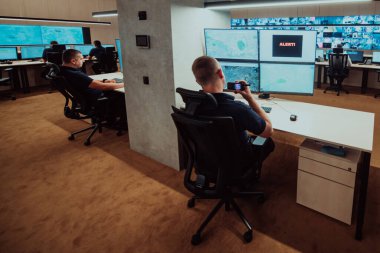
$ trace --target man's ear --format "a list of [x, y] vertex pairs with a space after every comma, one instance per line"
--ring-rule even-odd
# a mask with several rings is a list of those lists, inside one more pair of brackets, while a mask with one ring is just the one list
[[218, 77], [222, 79], [224, 78], [224, 75], [222, 69], [218, 69], [216, 73], [217, 73]]

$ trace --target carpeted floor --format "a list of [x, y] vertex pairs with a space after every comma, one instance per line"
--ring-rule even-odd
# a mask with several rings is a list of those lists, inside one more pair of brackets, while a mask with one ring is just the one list
[[[148, 252], [342, 252], [380, 252], [380, 198], [378, 193], [380, 189], [380, 158], [379, 119], [376, 117], [375, 142], [370, 175], [364, 231], [364, 239], [360, 242], [353, 240], [355, 226], [346, 225], [295, 203], [298, 145], [303, 138], [281, 133], [275, 133], [276, 150], [264, 165], [262, 179], [258, 187], [267, 193], [269, 199], [262, 205], [251, 199], [237, 201], [255, 228], [254, 240], [246, 245], [241, 238], [246, 229], [234, 213], [221, 211], [209, 225], [205, 231], [202, 244], [196, 247], [190, 244], [190, 238], [216, 201], [199, 201], [194, 209], [187, 209], [186, 204], [190, 195], [182, 184], [183, 174], [130, 150], [127, 135], [118, 137], [114, 131], [108, 130], [94, 136], [92, 147], [83, 146], [83, 136], [70, 143], [67, 138], [69, 132], [84, 127], [87, 123], [66, 119], [63, 115], [63, 97], [57, 93], [49, 94], [41, 93], [13, 101], [1, 100], [0, 105], [0, 253], [101, 252], [114, 253]], [[313, 97], [290, 97], [294, 99], [355, 109], [380, 113], [380, 99], [376, 100], [369, 96], [349, 94], [338, 97], [332, 94], [323, 94], [318, 89]]]

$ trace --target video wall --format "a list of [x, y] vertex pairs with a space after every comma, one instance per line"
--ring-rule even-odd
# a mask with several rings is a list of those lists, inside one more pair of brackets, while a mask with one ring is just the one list
[[250, 30], [205, 29], [205, 37], [206, 55], [216, 58], [219, 62], [223, 71], [226, 83], [238, 80], [244, 80], [250, 84], [250, 89], [254, 92], [277, 93], [302, 94], [313, 95], [314, 79], [316, 36], [315, 31]]
[[265, 18], [231, 19], [231, 29], [252, 29], [259, 30], [263, 29], [276, 30], [311, 30], [317, 32], [317, 40], [316, 44], [318, 48], [334, 48], [338, 44], [342, 44], [344, 48], [350, 49], [373, 50], [380, 50], [380, 15], [360, 15], [356, 16], [331, 16], [309, 17], [287, 17]]
[[82, 44], [91, 43], [91, 38], [89, 38], [89, 31], [88, 33], [89, 28], [83, 27], [54, 26], [21, 25], [7, 24], [0, 24], [0, 46], [39, 45], [45, 45], [49, 43], [54, 40], [61, 44]]

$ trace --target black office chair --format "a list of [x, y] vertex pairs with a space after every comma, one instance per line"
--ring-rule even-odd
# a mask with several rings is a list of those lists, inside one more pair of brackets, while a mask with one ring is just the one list
[[[240, 191], [241, 187], [251, 182], [257, 173], [256, 170], [261, 168], [252, 168], [247, 170], [247, 166], [241, 165], [242, 158], [244, 152], [239, 140], [238, 134], [235, 130], [234, 122], [231, 117], [216, 117], [196, 116], [197, 109], [200, 105], [207, 106], [212, 109], [218, 106], [217, 102], [211, 94], [200, 92], [186, 90], [181, 88], [177, 88], [177, 92], [181, 95], [186, 105], [186, 109], [179, 109], [172, 107], [174, 113], [171, 114], [179, 135], [180, 143], [184, 146], [185, 150], [184, 158], [186, 163], [186, 170], [184, 178], [184, 184], [187, 189], [195, 195], [188, 201], [188, 208], [194, 207], [196, 199], [220, 199], [217, 204], [210, 213], [193, 236], [191, 242], [194, 245], [198, 245], [201, 241], [201, 233], [222, 206], [224, 205], [227, 211], [232, 207], [237, 213], [248, 229], [244, 235], [244, 241], [250, 242], [253, 236], [252, 227], [233, 198], [239, 197], [258, 196], [261, 203], [265, 200], [263, 192], [248, 192]], [[192, 179], [193, 170], [195, 167], [196, 180]]]
[[85, 131], [92, 130], [83, 144], [87, 146], [91, 144], [91, 139], [96, 131], [102, 132], [102, 129], [105, 123], [105, 117], [107, 114], [107, 105], [106, 105], [108, 98], [106, 97], [99, 98], [94, 102], [89, 101], [87, 97], [78, 92], [74, 85], [72, 85], [63, 77], [59, 75], [59, 67], [55, 64], [50, 64], [50, 70], [46, 78], [51, 79], [56, 88], [66, 99], [64, 107], [64, 114], [67, 118], [79, 120], [86, 119], [91, 119], [91, 126], [75, 132], [71, 133], [68, 139], [70, 140], [74, 140], [76, 135]]
[[107, 47], [106, 49], [105, 47], [105, 52], [104, 54], [100, 54], [98, 59], [97, 60], [98, 62], [94, 64], [93, 69], [95, 71], [99, 73], [110, 73], [115, 72], [118, 70], [116, 56], [115, 51], [115, 47]]
[[7, 68], [3, 70], [6, 74], [7, 72], [8, 77], [4, 77], [3, 79], [1, 71], [0, 69], [0, 86], [8, 86], [9, 88], [9, 93], [7, 94], [3, 94], [5, 95], [11, 99], [15, 101], [16, 97], [14, 93], [15, 86], [14, 83], [14, 68]]
[[[329, 56], [329, 66], [327, 72], [328, 75], [330, 80], [330, 86], [325, 89], [324, 93], [329, 90], [333, 90], [333, 91], [337, 92], [337, 96], [339, 96], [341, 91], [345, 91], [347, 95], [349, 93], [348, 91], [342, 88], [342, 83], [345, 78], [349, 76], [349, 70], [347, 66], [348, 62], [348, 55], [346, 54], [334, 53], [330, 53]], [[335, 82], [336, 79], [336, 84]]]

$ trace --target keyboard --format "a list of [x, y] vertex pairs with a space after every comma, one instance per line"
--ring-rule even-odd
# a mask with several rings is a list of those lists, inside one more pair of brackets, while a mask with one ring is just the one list
[[261, 107], [266, 113], [270, 113], [272, 109], [272, 107], [262, 106]]
[[123, 83], [123, 79], [121, 78], [114, 78], [113, 81], [114, 79], [116, 83]]

